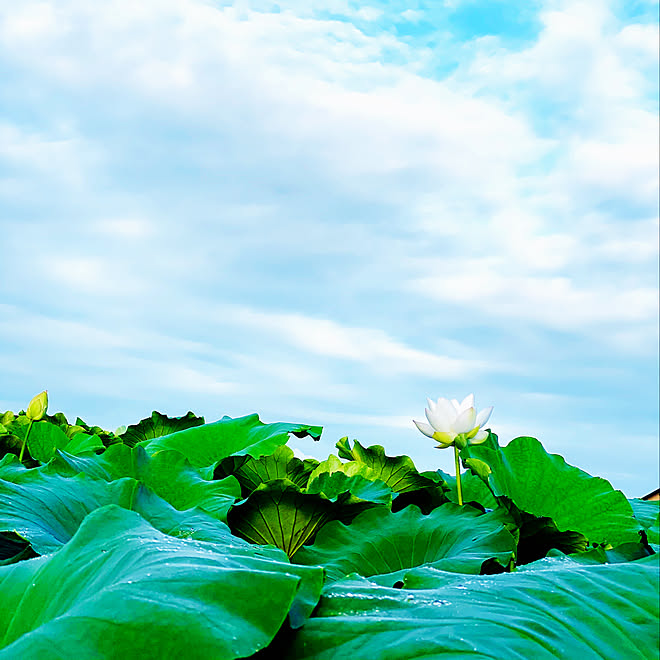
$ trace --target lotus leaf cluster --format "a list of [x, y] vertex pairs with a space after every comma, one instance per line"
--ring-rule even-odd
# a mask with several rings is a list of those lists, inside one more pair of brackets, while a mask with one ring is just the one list
[[460, 495], [456, 477], [439, 470], [420, 472], [408, 456], [389, 456], [380, 445], [365, 446], [347, 437], [336, 442], [336, 453], [322, 461], [297, 458], [288, 443], [293, 436], [311, 444], [321, 436], [322, 427], [293, 423], [265, 423], [255, 414], [210, 422], [190, 412], [179, 418], [158, 413], [113, 431], [47, 412], [47, 394], [41, 393], [24, 411], [0, 413], [0, 660], [54, 660], [69, 657], [89, 658], [208, 659], [400, 660], [444, 658], [639, 659], [657, 658], [660, 529], [657, 503], [628, 498], [602, 478], [592, 476], [547, 452], [536, 438], [518, 437], [502, 447], [496, 435], [483, 428], [491, 411], [475, 415], [472, 399], [453, 405], [431, 401], [423, 431], [446, 446], [462, 434], [467, 440], [454, 445], [460, 456]]

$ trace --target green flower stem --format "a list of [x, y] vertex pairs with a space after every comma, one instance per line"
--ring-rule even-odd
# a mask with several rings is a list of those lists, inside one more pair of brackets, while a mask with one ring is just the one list
[[459, 450], [455, 443], [454, 447], [455, 459], [456, 478], [457, 492], [458, 504], [461, 505], [463, 504], [462, 490], [460, 470]]
[[28, 438], [33, 424], [33, 420], [30, 420], [26, 434], [23, 443], [19, 456], [19, 461], [21, 461], [22, 463], [25, 447], [26, 447]]

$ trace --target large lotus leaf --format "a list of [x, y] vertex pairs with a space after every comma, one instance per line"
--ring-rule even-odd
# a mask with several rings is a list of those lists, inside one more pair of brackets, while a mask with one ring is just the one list
[[142, 420], [136, 424], [128, 426], [124, 433], [119, 436], [123, 443], [132, 447], [141, 442], [147, 441], [187, 429], [203, 425], [205, 421], [203, 417], [198, 417], [190, 410], [185, 416], [175, 417], [169, 417], [154, 410], [151, 416]]
[[19, 461], [17, 456], [13, 454], [6, 454], [0, 461], [0, 479], [8, 481], [19, 481], [31, 472]]
[[202, 477], [198, 469], [192, 466], [183, 455], [175, 451], [162, 451], [149, 457], [140, 446], [132, 450], [137, 453], [137, 478], [161, 497], [177, 509], [184, 510], [197, 506], [222, 521], [226, 521], [227, 513], [235, 501], [240, 498], [240, 486], [236, 478], [231, 476], [221, 480], [207, 480]]
[[28, 437], [27, 446], [31, 456], [42, 463], [48, 463], [55, 455], [57, 450], [63, 450], [70, 454], [76, 455], [89, 453], [104, 449], [104, 445], [97, 435], [90, 435], [83, 432], [76, 433], [69, 437], [58, 425], [44, 421], [40, 421], [33, 424]]
[[411, 506], [395, 514], [384, 508], [371, 509], [357, 516], [349, 526], [335, 520], [329, 523], [319, 532], [313, 545], [301, 548], [295, 557], [295, 562], [310, 565], [324, 565], [329, 579], [336, 580], [353, 573], [367, 577], [386, 574], [392, 586], [400, 577], [401, 571], [421, 566], [431, 566], [449, 571], [478, 574], [486, 562], [498, 561], [502, 570], [508, 566], [514, 554], [515, 540], [499, 521], [471, 507], [460, 507], [448, 502], [425, 516], [417, 507]]
[[33, 423], [27, 438], [27, 447], [32, 457], [42, 463], [48, 462], [53, 456], [56, 449], [63, 448], [68, 443], [69, 439], [65, 433], [57, 426], [44, 421]]
[[233, 456], [223, 459], [215, 469], [214, 474], [215, 479], [233, 475], [240, 481], [243, 494], [245, 498], [261, 484], [278, 479], [287, 479], [301, 488], [305, 487], [311, 473], [318, 464], [317, 460], [311, 459], [301, 460], [295, 457], [292, 449], [283, 445], [276, 448], [273, 453], [256, 459], [248, 455]]
[[31, 543], [36, 553], [43, 554], [56, 551], [74, 535], [83, 519], [92, 511], [109, 504], [115, 504], [128, 509], [132, 508], [137, 482], [128, 478], [109, 483], [91, 479], [84, 475], [67, 478], [53, 474], [45, 474], [36, 469], [28, 471], [27, 478], [18, 483], [0, 480], [0, 531], [16, 533]]
[[80, 456], [72, 455], [65, 451], [58, 450], [49, 465], [43, 469], [66, 475], [71, 475], [82, 473], [97, 479], [112, 481], [125, 477], [138, 478], [140, 467], [144, 462], [145, 451], [138, 448], [134, 449], [121, 443], [116, 443], [109, 446], [102, 454]]
[[[607, 548], [599, 547], [591, 548], [583, 552], [574, 553], [567, 555], [574, 561], [581, 564], [606, 564], [621, 563], [635, 561], [651, 556], [654, 553], [640, 542], [623, 544], [614, 548]], [[558, 551], [553, 550], [549, 556], [562, 554]]]
[[493, 659], [540, 660], [647, 660], [657, 658], [658, 612], [658, 569], [657, 556], [634, 563], [600, 566], [582, 566], [569, 562], [554, 569], [487, 576], [461, 576], [428, 569], [417, 579], [414, 590], [379, 587], [365, 579], [353, 579], [328, 585], [314, 616], [295, 634], [284, 658], [299, 660], [353, 660], [358, 657], [373, 660], [409, 660], [416, 657], [431, 660]]
[[648, 543], [655, 544], [660, 544], [660, 502], [656, 501], [650, 501], [638, 499], [629, 500], [636, 518], [644, 528], [647, 536]]
[[496, 496], [508, 496], [518, 508], [539, 517], [550, 517], [561, 531], [576, 531], [586, 536], [591, 542], [618, 545], [639, 540], [640, 523], [634, 517], [632, 508], [622, 491], [614, 490], [609, 482], [602, 478], [593, 476], [567, 463], [561, 456], [547, 453], [539, 441], [530, 437], [520, 437], [511, 441], [507, 446], [497, 450], [477, 445], [468, 447], [469, 455], [484, 461], [493, 469], [488, 481]]
[[[95, 509], [113, 503], [128, 509], [136, 509], [140, 489], [146, 486], [176, 509], [183, 511], [198, 508], [200, 513], [224, 522], [228, 510], [240, 495], [238, 482], [232, 477], [219, 481], [210, 482], [202, 479], [178, 452], [163, 452], [150, 459], [141, 448], [127, 449], [135, 453], [138, 459], [135, 464], [138, 480], [126, 477], [109, 482], [80, 473], [73, 476], [66, 476], [55, 472], [52, 465], [37, 469], [12, 470], [8, 475], [13, 481], [2, 480], [3, 471], [0, 465], [0, 531], [15, 531], [31, 543], [35, 551], [41, 554], [54, 551], [71, 538], [86, 515]], [[157, 513], [145, 509], [137, 509], [149, 520]], [[156, 525], [160, 529], [167, 532], [166, 528]]]
[[[208, 529], [226, 519], [226, 513], [238, 496], [238, 483], [232, 478], [217, 482], [206, 482], [194, 474], [194, 468], [185, 465], [179, 473], [173, 468], [186, 460], [176, 452], [165, 452], [154, 460], [156, 470], [143, 476], [144, 483], [128, 477], [108, 482], [80, 474], [68, 477], [55, 473], [47, 468], [27, 470], [14, 473], [14, 482], [0, 480], [0, 531], [15, 532], [30, 542], [35, 551], [40, 554], [55, 551], [71, 538], [86, 515], [96, 509], [109, 504], [116, 504], [124, 508], [137, 510], [155, 526], [167, 533], [179, 534], [166, 519], [161, 525], [157, 522], [163, 511], [172, 507], [196, 518], [187, 526], [203, 522]], [[147, 500], [142, 494], [146, 489], [144, 482], [157, 492]], [[167, 468], [171, 469], [172, 483], [166, 482]], [[173, 454], [175, 461], [167, 464], [168, 454]], [[173, 500], [168, 504], [163, 498]], [[169, 518], [175, 520], [172, 513]]]
[[65, 452], [59, 452], [54, 460], [44, 469], [63, 474], [83, 473], [98, 479], [111, 481], [127, 476], [139, 480], [176, 508], [182, 510], [198, 507], [210, 513], [220, 520], [225, 521], [228, 510], [241, 495], [238, 481], [232, 476], [219, 480], [209, 480], [204, 478], [200, 470], [190, 465], [183, 455], [175, 451], [162, 451], [150, 457], [142, 447], [131, 448], [122, 444], [110, 445], [103, 454], [90, 457], [77, 457], [69, 455]]
[[346, 436], [337, 442], [338, 453], [341, 458], [361, 463], [372, 469], [374, 477], [386, 483], [394, 492], [401, 493], [422, 489], [428, 487], [435, 487], [436, 483], [432, 480], [419, 474], [412, 460], [407, 456], [387, 457], [382, 446], [376, 445], [365, 448], [355, 439], [352, 448]]
[[233, 533], [253, 543], [267, 545], [273, 545], [285, 551], [292, 558], [303, 544], [310, 541], [321, 527], [334, 517], [336, 505], [326, 498], [319, 495], [305, 494], [294, 483], [284, 480], [276, 480], [259, 486], [247, 499], [233, 507], [228, 514], [228, 523]]
[[307, 435], [318, 441], [322, 431], [321, 427], [301, 424], [279, 423], [263, 424], [256, 413], [239, 418], [233, 419], [226, 416], [218, 421], [157, 438], [145, 444], [148, 453], [152, 454], [165, 449], [179, 450], [194, 466], [201, 467], [214, 466], [223, 459], [233, 455], [249, 455], [255, 458], [272, 453], [279, 446], [287, 443], [290, 433], [302, 438]]
[[67, 657], [94, 658], [142, 658], [154, 660], [177, 657], [195, 659], [245, 657], [268, 645], [302, 592], [306, 592], [303, 609], [309, 611], [311, 593], [320, 589], [320, 569], [304, 573], [289, 564], [256, 558], [220, 544], [173, 539], [158, 532], [135, 513], [108, 506], [89, 515], [72, 541], [56, 554], [0, 568], [0, 590], [3, 594], [3, 606], [0, 610], [0, 660], [60, 660]]

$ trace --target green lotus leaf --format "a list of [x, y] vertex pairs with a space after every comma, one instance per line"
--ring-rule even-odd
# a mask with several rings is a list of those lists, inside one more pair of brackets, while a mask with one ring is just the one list
[[92, 452], [102, 451], [106, 448], [98, 435], [91, 435], [83, 432], [79, 432], [69, 436], [69, 440], [62, 450], [74, 455], [86, 454]]
[[227, 521], [233, 533], [255, 544], [272, 545], [284, 550], [289, 557], [293, 557], [303, 544], [310, 541], [321, 527], [334, 517], [336, 513], [334, 503], [323, 496], [303, 493], [298, 486], [286, 480], [275, 480], [259, 486], [247, 499], [233, 507], [229, 512]]
[[132, 508], [135, 491], [139, 484], [135, 480], [127, 478], [108, 483], [88, 478], [85, 474], [69, 478], [53, 474], [44, 474], [33, 468], [19, 484], [0, 479], [0, 531], [16, 533], [29, 542], [38, 554], [54, 552], [71, 539], [86, 516], [92, 511], [109, 504], [116, 504], [128, 509]]
[[530, 437], [518, 437], [499, 450], [478, 445], [468, 447], [461, 455], [481, 459], [490, 466], [489, 484], [496, 495], [509, 497], [519, 509], [539, 517], [550, 517], [560, 531], [572, 531], [581, 533], [593, 543], [617, 545], [638, 541], [641, 526], [635, 518], [630, 504], [622, 492], [614, 489], [609, 482], [602, 478], [593, 476], [567, 463], [561, 456], [547, 453], [539, 441]]
[[0, 610], [0, 660], [60, 660], [64, 657], [97, 658], [139, 657], [148, 660], [177, 657], [193, 660], [245, 658], [267, 645], [291, 612], [298, 608], [295, 624], [308, 612], [321, 585], [321, 569], [312, 569], [305, 573], [290, 564], [250, 556], [246, 550], [215, 543], [173, 539], [158, 532], [137, 514], [117, 507], [105, 507], [89, 515], [73, 539], [56, 554], [0, 568], [0, 590], [3, 594], [3, 606]]
[[365, 448], [355, 439], [352, 448], [346, 436], [337, 442], [339, 457], [363, 464], [372, 470], [373, 477], [384, 482], [396, 493], [404, 493], [430, 487], [435, 488], [438, 483], [420, 474], [417, 470], [412, 460], [407, 456], [387, 457], [382, 446], [376, 445]]
[[214, 474], [215, 479], [232, 475], [237, 478], [241, 485], [242, 493], [246, 497], [262, 483], [280, 479], [287, 479], [301, 488], [305, 487], [311, 473], [319, 463], [313, 459], [301, 460], [295, 457], [292, 449], [284, 445], [276, 448], [272, 454], [255, 458], [249, 455], [231, 456], [222, 460], [215, 469]]
[[632, 507], [635, 517], [643, 527], [647, 537], [648, 543], [655, 544], [660, 544], [660, 501], [651, 501], [639, 499], [630, 499], [629, 501]]
[[42, 463], [47, 463], [54, 455], [56, 449], [63, 448], [68, 444], [69, 440], [66, 434], [57, 425], [51, 424], [46, 421], [40, 421], [33, 424], [28, 437], [27, 446], [31, 456]]
[[0, 479], [13, 482], [21, 479], [25, 475], [31, 472], [18, 460], [18, 456], [10, 453], [4, 456], [0, 461]]
[[288, 660], [353, 660], [358, 657], [373, 660], [409, 660], [414, 657], [435, 660], [474, 658], [507, 658], [543, 660], [571, 659], [596, 660], [646, 660], [657, 657], [658, 614], [658, 561], [656, 556], [632, 563], [611, 565], [583, 566], [569, 561], [545, 570], [535, 570], [487, 576], [465, 576], [427, 569], [415, 572], [406, 583], [406, 589], [395, 589], [378, 586], [365, 579], [350, 579], [327, 586], [313, 617], [291, 637], [287, 652], [280, 656]]
[[83, 473], [95, 478], [107, 481], [112, 481], [124, 477], [138, 478], [140, 468], [138, 462], [142, 465], [146, 459], [145, 450], [134, 449], [121, 443], [115, 443], [106, 448], [102, 454], [94, 455], [72, 455], [65, 451], [58, 450], [48, 467], [43, 469], [66, 475]]
[[[37, 469], [26, 469], [14, 458], [0, 462], [0, 531], [16, 532], [31, 542], [35, 551], [40, 554], [55, 551], [71, 538], [86, 515], [96, 509], [109, 504], [116, 504], [124, 508], [137, 510], [150, 521], [157, 512], [138, 508], [141, 489], [147, 487], [176, 510], [187, 511], [192, 509], [216, 521], [225, 521], [228, 510], [240, 495], [239, 484], [233, 476], [219, 481], [207, 481], [177, 452], [162, 452], [150, 459], [141, 447], [133, 449], [117, 445], [107, 449], [120, 459], [119, 464], [129, 467], [133, 477], [122, 477], [108, 481], [97, 478], [103, 470], [91, 469], [92, 476], [83, 472], [72, 475], [72, 463], [79, 467], [96, 468], [95, 459], [103, 462], [104, 456], [81, 459], [60, 452], [59, 461]], [[66, 467], [69, 471], [62, 474], [56, 471], [57, 465]], [[130, 463], [126, 459], [126, 452], [132, 454]], [[167, 528], [156, 525], [161, 530], [170, 533]]]
[[121, 438], [114, 433], [114, 432], [103, 429], [97, 425], [89, 425], [79, 417], [77, 417], [75, 423], [75, 428], [82, 428], [84, 432], [90, 435], [95, 435], [99, 437], [105, 447], [121, 442]]
[[220, 520], [226, 521], [226, 514], [235, 501], [240, 498], [240, 486], [236, 478], [232, 476], [217, 480], [210, 480], [203, 477], [202, 471], [190, 465], [183, 455], [175, 451], [162, 451], [150, 457], [142, 447], [131, 448], [121, 443], [109, 446], [103, 454], [83, 457], [70, 455], [63, 451], [59, 452], [53, 462], [41, 469], [46, 473], [53, 473], [69, 475], [82, 473], [97, 479], [112, 481], [125, 477], [130, 477], [139, 481], [148, 487], [178, 510], [185, 510], [195, 507], [201, 508]]
[[[69, 424], [66, 417], [63, 413], [59, 412], [52, 415], [46, 414], [43, 419], [50, 423], [57, 426], [71, 439], [75, 435], [82, 432], [85, 432], [86, 429], [81, 426]], [[94, 435], [93, 432], [87, 435]]]
[[[19, 457], [22, 445], [22, 440], [17, 436], [11, 433], [6, 433], [4, 434], [0, 434], [0, 460], [13, 455]], [[28, 457], [27, 463], [30, 457]]]
[[151, 416], [142, 420], [136, 424], [130, 425], [127, 428], [120, 436], [122, 442], [127, 445], [132, 447], [141, 442], [148, 441], [183, 430], [196, 427], [204, 424], [204, 418], [196, 416], [193, 412], [189, 411], [185, 416], [175, 417], [169, 417], [154, 410]]
[[132, 449], [137, 455], [137, 478], [158, 495], [180, 511], [197, 507], [212, 515], [219, 520], [226, 521], [229, 509], [240, 496], [240, 486], [238, 481], [233, 475], [220, 480], [208, 480], [203, 478], [199, 470], [192, 466], [185, 457], [176, 451], [162, 451], [150, 457], [146, 453], [140, 446]]
[[362, 462], [353, 460], [346, 462], [342, 462], [337, 456], [330, 454], [327, 459], [318, 463], [309, 478], [310, 483], [320, 475], [340, 472], [348, 476], [360, 475], [366, 479], [376, 480], [378, 477], [377, 472]]
[[369, 510], [356, 517], [349, 526], [335, 520], [329, 523], [319, 532], [313, 545], [301, 548], [295, 557], [295, 562], [307, 565], [324, 565], [329, 579], [337, 580], [354, 572], [365, 577], [381, 575], [392, 585], [400, 579], [402, 571], [421, 566], [430, 566], [456, 572], [479, 574], [486, 562], [498, 562], [502, 571], [509, 565], [515, 551], [515, 540], [500, 522], [470, 507], [460, 507], [448, 502], [425, 516], [415, 505], [394, 513], [383, 507]]
[[360, 474], [349, 475], [342, 471], [322, 472], [311, 478], [305, 492], [309, 494], [320, 494], [332, 501], [344, 504], [351, 503], [368, 502], [376, 504], [390, 505], [392, 500], [392, 489], [380, 480], [373, 480], [366, 478]]
[[[480, 477], [469, 471], [461, 473], [461, 483], [464, 502], [474, 502], [479, 504], [488, 509], [495, 509], [499, 503], [489, 488]], [[456, 476], [437, 469], [437, 474], [442, 478], [448, 487], [447, 496], [451, 502], [458, 503]]]
[[221, 460], [233, 455], [247, 455], [257, 458], [264, 455], [272, 454], [277, 447], [287, 443], [290, 433], [300, 437], [309, 436], [318, 441], [322, 427], [301, 424], [279, 423], [265, 424], [260, 421], [257, 413], [234, 419], [226, 416], [216, 422], [188, 429], [154, 439], [144, 444], [149, 455], [167, 449], [180, 451], [195, 467], [216, 466]]
[[87, 515], [94, 510], [110, 504], [114, 504], [139, 513], [155, 527], [164, 533], [178, 537], [193, 538], [201, 540], [228, 543], [231, 536], [229, 528], [210, 513], [198, 507], [179, 511], [148, 488], [134, 479], [124, 478], [111, 482], [100, 481], [83, 475], [65, 478], [59, 475], [31, 471], [33, 479], [22, 484], [12, 484], [0, 481], [0, 496], [6, 498], [0, 506], [0, 529], [13, 532], [31, 543], [33, 549], [39, 554], [54, 552], [71, 539]]
[[[652, 555], [654, 553], [640, 542], [623, 544], [614, 548], [607, 548], [599, 547], [591, 548], [583, 552], [573, 553], [567, 555], [575, 562], [581, 564], [615, 564], [640, 560]], [[559, 554], [559, 551], [553, 551], [550, 555]]]

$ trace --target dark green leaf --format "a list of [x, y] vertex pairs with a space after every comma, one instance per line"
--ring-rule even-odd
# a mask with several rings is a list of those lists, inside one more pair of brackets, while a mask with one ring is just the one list
[[223, 459], [215, 469], [214, 474], [215, 479], [232, 475], [236, 477], [241, 485], [243, 495], [246, 497], [261, 484], [278, 479], [287, 479], [302, 489], [306, 486], [309, 476], [318, 464], [318, 461], [312, 459], [303, 461], [295, 457], [293, 451], [288, 447], [284, 445], [276, 448], [272, 454], [256, 459], [248, 455], [233, 456]]
[[152, 440], [159, 437], [167, 435], [190, 428], [193, 428], [204, 424], [204, 417], [198, 417], [190, 411], [185, 416], [175, 417], [169, 417], [153, 410], [151, 417], [146, 418], [135, 424], [129, 426], [120, 437], [123, 443], [132, 447], [141, 442]]
[[294, 484], [285, 480], [276, 480], [259, 486], [246, 500], [232, 508], [228, 515], [228, 523], [233, 533], [253, 543], [275, 546], [285, 551], [289, 557], [293, 557], [301, 546], [312, 539], [319, 529], [335, 515], [335, 505], [325, 497], [304, 493]]

